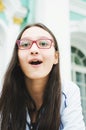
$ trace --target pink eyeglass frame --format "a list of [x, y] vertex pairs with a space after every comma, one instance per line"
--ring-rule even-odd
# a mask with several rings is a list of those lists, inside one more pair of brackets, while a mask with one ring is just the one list
[[[36, 44], [39, 49], [47, 49], [51, 48], [53, 41], [54, 40], [46, 38], [42, 38], [35, 40], [33, 40], [26, 38], [18, 40], [16, 42], [17, 46], [18, 44], [18, 49], [25, 50], [30, 49], [31, 48], [33, 44]], [[51, 44], [49, 48], [41, 48], [37, 45], [37, 41], [39, 41], [40, 40], [50, 40], [51, 42]], [[30, 48], [22, 49], [19, 47], [20, 41], [22, 41], [23, 40], [28, 40], [32, 42], [32, 45], [31, 44]]]

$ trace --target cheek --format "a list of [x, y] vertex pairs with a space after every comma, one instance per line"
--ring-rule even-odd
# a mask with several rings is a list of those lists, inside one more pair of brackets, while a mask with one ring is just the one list
[[18, 57], [19, 63], [21, 67], [24, 66], [25, 60], [26, 62], [26, 57], [27, 57], [25, 53], [21, 53], [19, 50], [18, 55]]
[[22, 50], [22, 53], [20, 49], [18, 52], [18, 57], [19, 61], [23, 60], [22, 61], [26, 59], [27, 55], [28, 54], [23, 51]]
[[55, 51], [53, 49], [52, 51], [45, 53], [44, 54], [44, 58], [46, 61], [47, 62], [53, 64], [54, 64], [55, 58]]
[[44, 63], [44, 70], [47, 74], [48, 75], [52, 69], [52, 68], [54, 64], [54, 56], [52, 55], [47, 55], [45, 59], [43, 60], [45, 60]]

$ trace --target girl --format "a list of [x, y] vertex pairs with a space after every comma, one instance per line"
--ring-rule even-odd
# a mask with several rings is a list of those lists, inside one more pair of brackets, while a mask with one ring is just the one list
[[19, 35], [16, 41], [14, 50], [12, 58], [6, 73], [3, 85], [0, 102], [0, 108], [1, 116], [0, 120], [1, 124], [1, 130], [85, 130], [82, 113], [80, 97], [79, 89], [75, 84], [68, 82], [62, 82], [60, 78], [59, 59], [59, 52], [57, 42], [55, 37], [51, 31], [44, 25], [39, 23], [34, 23], [36, 24], [29, 25], [25, 27]]

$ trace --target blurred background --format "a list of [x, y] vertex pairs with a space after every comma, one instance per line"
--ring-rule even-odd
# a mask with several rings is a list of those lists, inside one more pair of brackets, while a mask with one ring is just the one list
[[86, 0], [64, 0], [66, 1], [60, 0], [14, 0], [16, 1], [8, 0], [0, 0], [0, 92], [2, 88], [3, 78], [4, 74], [9, 62], [12, 55], [13, 50], [15, 42], [16, 39], [19, 33], [23, 28], [26, 24], [37, 22], [41, 22], [47, 26], [52, 30], [56, 37], [59, 45], [60, 55], [60, 61], [61, 75], [62, 79], [71, 80], [75, 82], [79, 87], [80, 88], [82, 105], [84, 118], [86, 124]]

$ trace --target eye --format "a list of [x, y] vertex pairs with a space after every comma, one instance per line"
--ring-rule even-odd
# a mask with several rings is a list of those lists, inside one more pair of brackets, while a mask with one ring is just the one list
[[25, 48], [30, 46], [31, 44], [31, 42], [27, 40], [21, 40], [19, 45], [21, 45], [19, 46]]
[[40, 40], [39, 42], [39, 46], [45, 47], [49, 45], [49, 44], [48, 40]]

